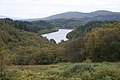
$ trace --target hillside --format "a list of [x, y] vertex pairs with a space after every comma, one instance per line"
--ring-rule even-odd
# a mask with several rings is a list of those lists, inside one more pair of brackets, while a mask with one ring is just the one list
[[[106, 22], [102, 21], [90, 22], [84, 26], [88, 26], [90, 28], [81, 27], [76, 30], [73, 31], [79, 33], [83, 32], [82, 33], [81, 35], [76, 37], [76, 39], [68, 40], [69, 41], [64, 41], [61, 43], [57, 45], [55, 44], [54, 40], [49, 40], [41, 36], [40, 34], [32, 32], [21, 30], [14, 25], [9, 22], [5, 20], [0, 20], [0, 49], [1, 55], [3, 52], [6, 57], [4, 58], [7, 59], [8, 63], [19, 65], [26, 65], [33, 64], [31, 65], [38, 64], [47, 64], [63, 62], [80, 62], [85, 60], [89, 57], [91, 57], [90, 59], [93, 61], [119, 61], [119, 56], [115, 56], [118, 55], [118, 50], [120, 46], [118, 45], [119, 43], [119, 39], [120, 39], [118, 35], [120, 34], [119, 27], [120, 24], [116, 22]], [[95, 49], [97, 45], [98, 46], [101, 52], [100, 55], [105, 55], [101, 53], [106, 53], [105, 58], [103, 57], [97, 58], [100, 57], [95, 54], [94, 54], [90, 56], [85, 54], [89, 54], [86, 52], [84, 52], [84, 50], [88, 50], [89, 52], [96, 53], [100, 53], [98, 52], [92, 52], [91, 48], [88, 48], [92, 45], [91, 41], [94, 41], [91, 39], [95, 39], [96, 41], [96, 45], [93, 46]], [[110, 51], [110, 54], [113, 54], [112, 57], [104, 51], [104, 47], [105, 49], [106, 47], [110, 47], [105, 50]], [[108, 44], [112, 42], [113, 41], [117, 44]], [[96, 35], [95, 36], [95, 38], [92, 37], [92, 34]], [[93, 26], [101, 27], [101, 28], [96, 28]], [[112, 35], [110, 36], [109, 37], [109, 32]], [[112, 47], [117, 47], [114, 49], [112, 49]], [[116, 52], [114, 56], [113, 52]], [[93, 28], [95, 30], [90, 30]], [[108, 43], [108, 39], [110, 40]], [[107, 43], [105, 45], [103, 43]], [[103, 44], [103, 48], [101, 45]], [[109, 50], [110, 48], [111, 50], [111, 51]], [[75, 33], [74, 36], [76, 35]], [[100, 49], [102, 48], [103, 50]], [[102, 27], [100, 26], [104, 26]], [[84, 34], [85, 32], [85, 36]], [[106, 27], [107, 26], [109, 27]]]
[[58, 14], [43, 18], [24, 19], [21, 21], [29, 21], [27, 22], [39, 21], [43, 20], [47, 22], [53, 26], [57, 27], [58, 28], [62, 28], [69, 29], [73, 28], [72, 29], [79, 27], [80, 25], [84, 25], [90, 21], [96, 21], [94, 20], [102, 21], [106, 21], [104, 20], [111, 21], [120, 21], [120, 13], [118, 12], [114, 12], [103, 10], [97, 10], [99, 11], [89, 12], [91, 13], [78, 12], [74, 12], [70, 11], [72, 12], [67, 12]]
[[77, 27], [81, 25], [82, 24], [84, 24], [84, 22], [80, 20], [76, 19], [55, 19], [51, 20], [48, 20], [46, 21], [57, 27], [63, 29], [72, 29]]
[[[4, 20], [0, 20], [0, 70], [1, 74], [0, 79], [5, 80], [18, 80], [23, 79], [21, 80], [32, 79], [37, 79], [42, 80], [40, 79], [47, 80], [45, 79], [52, 80], [61, 80], [72, 79], [77, 78], [78, 80], [80, 76], [80, 78], [89, 80], [90, 79], [102, 79], [100, 80], [107, 79], [113, 79], [119, 80], [120, 78], [119, 76], [120, 70], [119, 70], [120, 52], [120, 22], [95, 21], [87, 23], [85, 26], [79, 27], [77, 31], [75, 30], [74, 29], [75, 35], [80, 32], [81, 35], [71, 39], [67, 41], [63, 41], [56, 45], [53, 39], [49, 40], [47, 38], [43, 37], [39, 34], [38, 33], [21, 30], [14, 25], [9, 23]], [[112, 65], [108, 62], [114, 62], [116, 63]], [[86, 75], [89, 76], [89, 75], [91, 76], [86, 78]], [[104, 62], [101, 64], [97, 62], [99, 62]], [[94, 64], [90, 62], [95, 62], [95, 64]], [[60, 63], [57, 66], [56, 63]], [[65, 64], [69, 64], [67, 65], [65, 67]], [[89, 27], [90, 28], [85, 28], [85, 27]], [[83, 72], [84, 74], [85, 76], [83, 76]], [[102, 74], [100, 73], [104, 73], [104, 75]], [[117, 63], [116, 67], [115, 66]], [[105, 77], [108, 76], [110, 77]]]
[[28, 31], [29, 32], [33, 32], [41, 34], [53, 32], [58, 30], [56, 27], [48, 22], [42, 20], [29, 22], [26, 21], [14, 20], [7, 18], [3, 19], [0, 19], [2, 21], [10, 25], [12, 25], [17, 28], [21, 30]]
[[[50, 52], [53, 50], [51, 50], [55, 45], [56, 44], [51, 41], [50, 41], [46, 38], [41, 36], [40, 34], [31, 32], [24, 31], [17, 28], [13, 25], [11, 25], [7, 22], [3, 21], [5, 20], [0, 20], [0, 54], [4, 53], [7, 64], [11, 63], [12, 64], [22, 65], [33, 64], [43, 64], [44, 62], [44, 60], [40, 62], [38, 61], [40, 60], [38, 56], [39, 56], [43, 55], [43, 58], [45, 54], [46, 58], [49, 54], [50, 55], [49, 59], [53, 58], [54, 56], [51, 55], [54, 54]], [[45, 64], [51, 63], [53, 61], [48, 61], [50, 60], [46, 61], [45, 60]], [[37, 58], [38, 57], [38, 60]]]
[[67, 29], [71, 28], [75, 28], [79, 26], [80, 25], [84, 25], [90, 21], [96, 21], [94, 20], [102, 21], [106, 21], [104, 20], [111, 21], [120, 21], [120, 13], [116, 12], [112, 12], [103, 10], [98, 10], [100, 11], [97, 11], [89, 13], [74, 12], [69, 12], [56, 15], [54, 15], [43, 19], [45, 20], [56, 26], [60, 28], [69, 28]]
[[74, 19], [78, 18], [76, 19], [82, 18], [89, 17], [89, 18], [97, 16], [106, 15], [114, 15], [119, 14], [120, 16], [120, 13], [119, 12], [115, 12], [103, 10], [97, 10], [99, 11], [89, 12], [91, 13], [77, 12], [73, 12], [75, 11], [68, 12], [57, 14], [43, 18], [29, 19], [24, 19], [24, 21], [33, 21], [42, 20], [46, 20], [59, 19], [73, 19], [76, 18]]
[[78, 12], [68, 12], [54, 15], [44, 18], [43, 19], [43, 20], [47, 20], [58, 19], [68, 19], [81, 18], [89, 17], [90, 18], [97, 16], [109, 15], [113, 15], [118, 14], [120, 15], [120, 13], [108, 11], [103, 10], [99, 10], [97, 11], [88, 13]]
[[80, 37], [82, 37], [86, 35], [86, 33], [90, 32], [92, 29], [97, 28], [101, 28], [106, 25], [109, 24], [111, 24], [116, 22], [118, 21], [89, 21], [91, 22], [86, 23], [88, 24], [82, 25], [73, 30], [72, 32], [68, 33], [66, 37], [69, 39], [74, 39]]
[[47, 20], [58, 19], [67, 19], [78, 18], [82, 18], [87, 16], [88, 14], [89, 13], [76, 12], [67, 12], [63, 13], [54, 15], [44, 18], [43, 19], [43, 20]]

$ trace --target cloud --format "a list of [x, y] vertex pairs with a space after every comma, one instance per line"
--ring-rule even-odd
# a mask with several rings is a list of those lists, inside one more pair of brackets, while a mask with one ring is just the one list
[[0, 0], [0, 14], [9, 16], [13, 17], [24, 18], [29, 18], [46, 17], [51, 15], [60, 13], [70, 11], [76, 11], [85, 12], [89, 12], [97, 10], [108, 10], [113, 11], [120, 12], [120, 0]]

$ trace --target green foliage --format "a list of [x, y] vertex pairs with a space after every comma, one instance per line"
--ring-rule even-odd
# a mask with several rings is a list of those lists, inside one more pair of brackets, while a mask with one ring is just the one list
[[70, 39], [75, 39], [76, 38], [85, 36], [86, 33], [91, 31], [93, 28], [99, 27], [103, 27], [107, 24], [116, 22], [118, 21], [89, 21], [91, 22], [86, 23], [88, 24], [82, 25], [78, 27], [74, 30], [71, 32], [67, 34], [67, 38]]
[[99, 65], [96, 69], [96, 72], [93, 73], [93, 77], [94, 79], [107, 80], [119, 80], [120, 78], [120, 70], [119, 66], [117, 70], [117, 67], [113, 66], [115, 65], [108, 65], [104, 64], [100, 66]]
[[[120, 23], [118, 22], [113, 23], [113, 22], [94, 21], [88, 23], [84, 26], [79, 27], [71, 33], [74, 33], [69, 37], [71, 38], [75, 38], [77, 39], [72, 39], [67, 41], [63, 41], [57, 45], [56, 46], [56, 42], [53, 39], [49, 40], [44, 37], [43, 37], [39, 34], [47, 33], [52, 31], [56, 30], [53, 26], [48, 23], [44, 21], [28, 22], [18, 21], [14, 21], [10, 19], [2, 19], [4, 20], [0, 20], [0, 80], [119, 80], [120, 78], [120, 64], [112, 64], [108, 62], [104, 62], [106, 61], [120, 61]], [[81, 63], [71, 64], [72, 63], [64, 64], [48, 65], [48, 64], [64, 62], [80, 62], [82, 61], [85, 63]], [[11, 63], [15, 65], [23, 65], [21, 66], [17, 66], [17, 68], [12, 66], [7, 66], [9, 67], [7, 70], [6, 65], [10, 65]], [[94, 63], [93, 65], [92, 61], [99, 62], [104, 61], [103, 63], [99, 64], [100, 63]], [[33, 65], [35, 66], [31, 67], [24, 65]], [[37, 67], [37, 66], [34, 65], [41, 65]], [[37, 33], [32, 33], [34, 32], [39, 32]], [[95, 28], [95, 27], [99, 27], [100, 28]], [[14, 68], [9, 68], [12, 67]]]
[[[55, 41], [51, 39], [52, 40], [49, 40], [44, 37], [40, 36], [40, 34], [38, 33], [29, 32], [20, 30], [16, 28], [15, 27], [12, 22], [14, 21], [10, 20], [4, 19], [6, 20], [0, 20], [0, 35], [4, 32], [4, 36], [0, 36], [0, 42], [2, 44], [5, 46], [6, 46], [5, 53], [7, 53], [7, 57], [9, 60], [5, 59], [8, 60], [5, 62], [9, 62], [9, 61], [13, 64], [19, 65], [40, 64], [47, 64], [63, 62], [80, 62], [89, 59], [93, 61], [119, 61], [120, 59], [119, 48], [120, 50], [120, 36], [119, 38], [120, 32], [120, 23], [118, 22], [116, 22], [112, 24], [105, 24], [111, 22], [104, 22], [98, 21], [90, 22], [87, 24], [85, 24], [89, 26], [96, 25], [102, 26], [102, 28], [97, 28], [93, 29], [88, 33], [84, 36], [84, 35], [81, 37], [67, 41], [63, 41], [63, 42], [57, 45]], [[47, 26], [47, 23], [43, 21], [41, 23], [37, 22], [33, 22], [34, 24], [41, 24]], [[83, 29], [85, 27], [83, 27], [79, 29]]]
[[[99, 24], [97, 20], [96, 24], [94, 24], [94, 22], [91, 22], [85, 25], [97, 25], [98, 25], [99, 28], [94, 28], [88, 32], [85, 32], [87, 33], [78, 38], [70, 40], [62, 44], [67, 44], [67, 46], [65, 45], [62, 46], [66, 46], [66, 50], [70, 55], [69, 59], [74, 62], [75, 59], [75, 62], [83, 61], [84, 60], [89, 59], [93, 61], [99, 62], [104, 61], [120, 61], [120, 35], [119, 37], [120, 33], [120, 23], [118, 22], [116, 22], [112, 24], [111, 23], [109, 24], [105, 24], [110, 22], [99, 22]], [[83, 31], [82, 28], [79, 30]], [[102, 27], [99, 27], [100, 26]]]
[[36, 62], [36, 64], [49, 64], [53, 63], [54, 58], [54, 54], [50, 52], [51, 51], [47, 49], [45, 50], [42, 49], [40, 50], [33, 54], [35, 55], [32, 56], [35, 56], [34, 59]]
[[37, 33], [41, 34], [44, 34], [54, 32], [58, 31], [58, 29], [56, 28], [52, 28], [54, 29], [47, 29], [41, 30]]
[[18, 80], [22, 79], [23, 80], [32, 80], [30, 79], [35, 80], [119, 80], [120, 78], [120, 65], [119, 61], [118, 63], [111, 63], [105, 62], [107, 63], [103, 62], [105, 63], [89, 63], [91, 64], [83, 63], [74, 63], [76, 64], [66, 63], [56, 64], [48, 65], [26, 66], [21, 66], [23, 67], [17, 66], [12, 66], [8, 69], [12, 70], [11, 74], [12, 73], [14, 72], [15, 75], [11, 75], [12, 79], [11, 80], [13, 79]]
[[[9, 78], [7, 78], [7, 76], [6, 71], [7, 73], [6, 65], [10, 62], [8, 61], [9, 59], [8, 60], [6, 56], [7, 56], [5, 49], [6, 51], [6, 47], [4, 43], [2, 43], [2, 39], [0, 39], [1, 40], [0, 45], [0, 80], [9, 80]], [[4, 33], [5, 32], [1, 32], [0, 34], [0, 38], [1, 36], [3, 39]], [[9, 62], [6, 62], [7, 61]]]
[[77, 27], [82, 24], [82, 21], [81, 20], [73, 19], [51, 19], [53, 20], [48, 20], [46, 21], [54, 25], [55, 26], [56, 26], [61, 29], [73, 29]]
[[[53, 50], [56, 45], [56, 44], [51, 41], [49, 41], [49, 40], [45, 38], [40, 35], [38, 34], [40, 33], [35, 33], [23, 31], [16, 29], [13, 25], [7, 24], [9, 22], [4, 23], [4, 21], [2, 20], [0, 20], [1, 21], [0, 30], [0, 44], [4, 44], [2, 45], [6, 46], [6, 49], [4, 50], [6, 54], [7, 54], [9, 55], [5, 58], [9, 57], [10, 61], [14, 64], [21, 65], [27, 65], [31, 63], [31, 59], [32, 60], [34, 59], [35, 64], [43, 64], [41, 61], [41, 63], [37, 61], [39, 60], [35, 60], [38, 57], [34, 54], [39, 53], [41, 55], [43, 54], [49, 57], [45, 59], [48, 60], [49, 60], [50, 63], [53, 62], [53, 58], [49, 58], [53, 55], [51, 54], [55, 55], [53, 54]], [[1, 34], [4, 33], [4, 34], [2, 37]], [[48, 52], [45, 52], [46, 51]], [[42, 53], [43, 52], [45, 53]]]
[[11, 25], [17, 28], [18, 29], [26, 31], [38, 33], [39, 32], [41, 34], [43, 34], [57, 31], [58, 29], [53, 25], [45, 21], [39, 20], [41, 21], [26, 22], [28, 21], [17, 21], [19, 20], [14, 21], [11, 19], [7, 18], [5, 19], [0, 19], [0, 22]]
[[51, 42], [55, 43], [57, 42], [53, 39], [50, 39]]
[[64, 69], [63, 72], [61, 76], [66, 76], [64, 77], [76, 75], [76, 73], [82, 74], [83, 73], [87, 71], [90, 72], [94, 71], [94, 70], [93, 66], [89, 65], [90, 64], [86, 64], [82, 63], [84, 64], [74, 64], [66, 68], [65, 67], [65, 71]]
[[83, 56], [84, 52], [83, 48], [84, 46], [83, 45], [84, 41], [83, 38], [79, 38], [77, 39], [71, 40], [65, 43], [63, 43], [65, 48], [65, 51], [68, 57], [70, 62], [79, 62], [85, 60], [85, 57]]
[[96, 61], [119, 61], [120, 59], [120, 51], [119, 53], [120, 49], [120, 35], [119, 37], [120, 33], [120, 30], [116, 28], [115, 29], [113, 28], [97, 28], [91, 31], [91, 32], [87, 34], [85, 39], [86, 39], [85, 45], [86, 49], [86, 54], [87, 52], [91, 60]]

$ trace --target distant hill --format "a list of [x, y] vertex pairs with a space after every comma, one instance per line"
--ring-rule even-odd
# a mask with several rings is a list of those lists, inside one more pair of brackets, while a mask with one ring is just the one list
[[76, 12], [68, 12], [64, 13], [53, 15], [42, 19], [46, 20], [57, 19], [67, 19], [78, 18], [82, 18], [87, 16], [88, 14], [89, 13]]
[[89, 22], [90, 21], [97, 21], [95, 20], [100, 21], [107, 21], [105, 20], [110, 21], [120, 21], [120, 13], [118, 12], [114, 12], [102, 10], [98, 10], [100, 11], [97, 11], [89, 13], [74, 12], [70, 12], [54, 15], [43, 19], [46, 20], [52, 24], [54, 24], [54, 25], [59, 27], [60, 28], [75, 28], [81, 25], [83, 25]]
[[88, 13], [80, 12], [72, 12], [74, 11], [62, 13], [50, 16], [43, 18], [38, 18], [28, 19], [24, 19], [24, 21], [31, 21], [44, 20], [48, 20], [61, 19], [77, 19], [81, 18], [79, 19], [87, 18], [91, 18], [97, 16], [101, 16], [114, 15], [119, 15], [120, 17], [120, 13], [119, 12], [115, 12], [103, 10], [99, 10], [97, 11]]
[[104, 20], [111, 21], [120, 21], [120, 12], [114, 12], [103, 10], [99, 10], [97, 11], [88, 13], [78, 12], [67, 12], [59, 14], [53, 15], [48, 17], [42, 18], [29, 19], [23, 20], [25, 21], [29, 21], [29, 22], [33, 21], [44, 20], [50, 23], [59, 28], [67, 28], [67, 29], [71, 28], [75, 28], [81, 25], [84, 25], [90, 21], [97, 21], [95, 20], [100, 21], [106, 21]]
[[103, 10], [99, 10], [94, 12], [88, 13], [89, 15], [86, 17], [92, 17], [104, 15], [111, 15], [120, 14], [119, 12], [114, 12]]
[[34, 18], [30, 19], [22, 19], [22, 21], [26, 21], [30, 22], [35, 21], [44, 20], [41, 18]]
[[105, 16], [110, 15], [114, 15], [119, 14], [120, 16], [120, 13], [116, 12], [114, 12], [103, 10], [99, 10], [94, 12], [89, 13], [77, 12], [68, 12], [54, 15], [44, 18], [42, 19], [45, 20], [58, 19], [70, 19], [74, 18], [72, 19], [77, 18], [83, 18], [87, 17], [91, 18], [97, 16], [103, 16], [107, 15]]

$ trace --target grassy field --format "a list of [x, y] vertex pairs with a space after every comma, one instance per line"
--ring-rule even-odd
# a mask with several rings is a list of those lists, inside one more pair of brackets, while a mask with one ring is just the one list
[[23, 66], [11, 66], [8, 68], [11, 75], [9, 75], [11, 79], [12, 80], [120, 80], [120, 62], [112, 63], [107, 62], [99, 63], [94, 63], [86, 62], [84, 63], [63, 63], [48, 65], [39, 65]]

